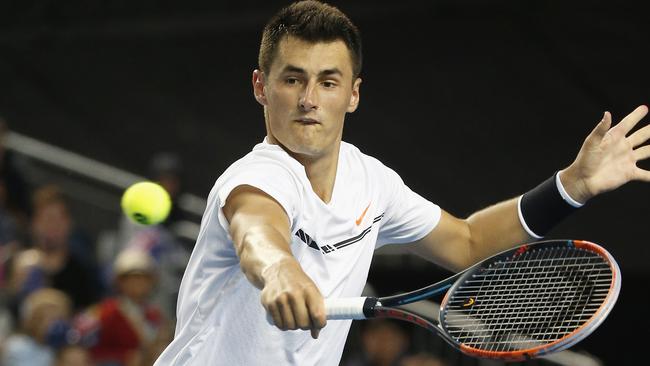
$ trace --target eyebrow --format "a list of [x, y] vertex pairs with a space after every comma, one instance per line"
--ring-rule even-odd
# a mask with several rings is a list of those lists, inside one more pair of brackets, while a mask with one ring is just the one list
[[[283, 73], [291, 72], [296, 73], [303, 74], [307, 74], [306, 70], [302, 68], [292, 65], [288, 65], [283, 69]], [[321, 76], [328, 76], [332, 75], [337, 74], [340, 76], [343, 76], [343, 74], [339, 69], [335, 67], [336, 68], [327, 69], [320, 71], [318, 75]]]

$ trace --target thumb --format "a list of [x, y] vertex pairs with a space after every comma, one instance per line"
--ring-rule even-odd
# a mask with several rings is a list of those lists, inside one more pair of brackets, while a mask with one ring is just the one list
[[317, 339], [321, 330], [322, 329], [316, 329], [312, 328], [311, 331], [311, 335], [313, 339]]
[[610, 112], [606, 111], [603, 116], [600, 122], [596, 126], [589, 136], [594, 142], [599, 143], [603, 138], [611, 126], [611, 116]]

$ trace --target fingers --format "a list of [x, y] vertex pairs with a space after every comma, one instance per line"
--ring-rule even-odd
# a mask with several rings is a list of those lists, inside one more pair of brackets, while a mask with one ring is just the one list
[[267, 311], [267, 321], [269, 316], [270, 317], [272, 322], [271, 325], [275, 325], [282, 329], [284, 327], [284, 323], [283, 318], [279, 310], [277, 305], [273, 303], [269, 303], [271, 304], [264, 304], [264, 306]]
[[634, 152], [634, 158], [638, 161], [650, 158], [650, 145], [648, 145], [635, 149]]
[[303, 298], [290, 298], [290, 302], [293, 310], [293, 314], [295, 322], [295, 327], [289, 329], [298, 329], [307, 330], [311, 329], [311, 321], [306, 302]]
[[650, 137], [650, 125], [648, 125], [644, 127], [635, 132], [631, 135], [630, 134], [629, 140], [634, 148], [641, 145], [647, 141]]
[[314, 339], [317, 338], [321, 328], [325, 327], [326, 321], [324, 303], [323, 299], [318, 290], [314, 287], [302, 291], [290, 292], [285, 292], [272, 299], [263, 300], [263, 304], [274, 323], [277, 327], [283, 330], [294, 330], [298, 329], [307, 330], [311, 330], [311, 334]]
[[648, 182], [650, 182], [650, 171], [639, 168], [637, 168], [633, 179], [636, 180]]
[[277, 302], [277, 306], [279, 309], [280, 314], [282, 318], [282, 326], [278, 325], [279, 328], [283, 330], [293, 330], [297, 329], [296, 327], [296, 323], [293, 306], [285, 299]]
[[615, 128], [622, 130], [623, 135], [627, 135], [642, 118], [645, 117], [648, 112], [648, 107], [644, 105], [641, 105], [625, 117]]
[[326, 318], [326, 313], [325, 308], [324, 301], [320, 293], [312, 294], [307, 297], [307, 308], [308, 306], [311, 328], [311, 332], [312, 338], [317, 339], [320, 331], [327, 323]]

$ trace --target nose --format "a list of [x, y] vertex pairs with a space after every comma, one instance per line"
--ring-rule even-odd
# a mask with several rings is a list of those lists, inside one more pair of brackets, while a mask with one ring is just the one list
[[316, 88], [316, 83], [309, 82], [305, 87], [301, 96], [300, 95], [299, 104], [300, 108], [305, 111], [318, 110], [318, 98]]

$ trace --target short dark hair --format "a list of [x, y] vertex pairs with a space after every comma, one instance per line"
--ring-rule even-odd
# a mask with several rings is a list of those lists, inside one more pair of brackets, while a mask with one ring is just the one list
[[258, 59], [259, 67], [263, 72], [268, 73], [276, 53], [279, 41], [286, 36], [293, 36], [308, 42], [329, 42], [341, 39], [346, 45], [350, 53], [352, 61], [353, 77], [356, 78], [360, 74], [362, 65], [362, 52], [360, 32], [347, 16], [337, 8], [318, 1], [308, 0], [296, 2], [282, 9], [274, 16], [270, 20], [264, 28]]

